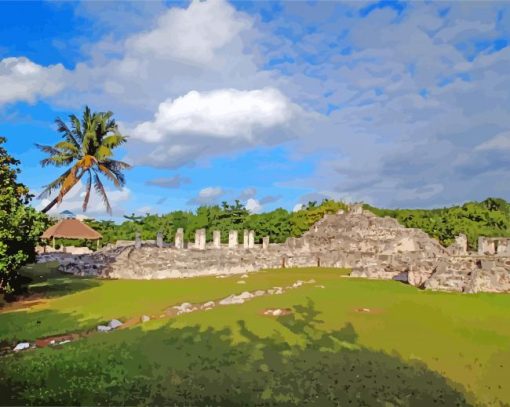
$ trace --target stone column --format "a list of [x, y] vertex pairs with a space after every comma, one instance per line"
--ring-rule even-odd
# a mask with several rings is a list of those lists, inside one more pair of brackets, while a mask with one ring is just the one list
[[163, 246], [163, 236], [161, 232], [158, 232], [156, 238], [156, 244], [158, 248], [162, 248]]
[[135, 248], [137, 249], [141, 248], [142, 243], [141, 240], [140, 233], [138, 232], [136, 232], [135, 237]]
[[250, 230], [248, 236], [248, 247], [249, 249], [253, 249], [254, 248], [255, 240], [255, 232], [252, 230]]
[[213, 247], [217, 249], [221, 248], [221, 232], [216, 230], [217, 231], [213, 231]]
[[229, 231], [229, 240], [228, 244], [229, 248], [237, 248], [238, 242], [238, 231], [234, 230], [230, 230], [232, 231]]
[[262, 238], [262, 247], [264, 250], [268, 249], [270, 240], [269, 236], [267, 236]]
[[248, 244], [249, 232], [248, 230], [244, 230], [243, 233], [243, 248], [246, 249], [248, 248]]
[[183, 228], [178, 228], [175, 237], [175, 248], [178, 249], [183, 249], [184, 247], [184, 235]]
[[206, 237], [206, 230], [204, 229], [197, 229], [195, 233], [195, 248], [200, 250], [204, 250], [205, 249]]

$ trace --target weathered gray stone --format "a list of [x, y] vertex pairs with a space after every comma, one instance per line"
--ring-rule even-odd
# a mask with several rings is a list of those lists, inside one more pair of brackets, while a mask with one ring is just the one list
[[140, 234], [139, 232], [136, 232], [135, 237], [135, 247], [136, 249], [140, 249], [142, 245]]
[[248, 234], [248, 247], [249, 249], [253, 249], [255, 244], [255, 232], [252, 230], [250, 230]]
[[162, 248], [164, 243], [163, 242], [163, 236], [161, 232], [158, 232], [157, 235], [156, 241], [156, 245], [160, 248]]
[[243, 233], [243, 247], [244, 249], [248, 249], [249, 247], [249, 232], [248, 230], [244, 230]]
[[204, 229], [197, 229], [195, 233], [195, 249], [201, 250], [205, 250], [206, 246], [206, 230]]
[[114, 319], [110, 321], [108, 325], [111, 329], [116, 329], [123, 325], [122, 322], [116, 319]]
[[230, 230], [232, 231], [229, 231], [229, 237], [228, 246], [230, 249], [234, 249], [237, 248], [238, 244], [238, 231], [234, 230]]
[[26, 342], [20, 342], [22, 343], [18, 343], [13, 349], [13, 351], [17, 352], [20, 351], [25, 350], [30, 348], [30, 343]]
[[221, 246], [221, 232], [217, 230], [213, 231], [213, 247], [217, 249], [219, 249]]
[[262, 238], [262, 248], [265, 250], [269, 248], [269, 244], [270, 240], [269, 236], [267, 236]]
[[178, 228], [175, 237], [175, 243], [174, 245], [176, 249], [183, 249], [184, 247], [184, 233], [183, 228]]

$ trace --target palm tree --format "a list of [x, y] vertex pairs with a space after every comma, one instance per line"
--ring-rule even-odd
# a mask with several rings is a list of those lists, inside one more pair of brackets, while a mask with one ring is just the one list
[[111, 215], [111, 207], [103, 184], [99, 175], [103, 175], [108, 179], [118, 188], [122, 188], [126, 184], [123, 170], [131, 168], [129, 164], [112, 159], [114, 149], [127, 141], [126, 137], [120, 134], [112, 112], [92, 112], [86, 105], [81, 122], [75, 115], [69, 115], [71, 129], [59, 117], [55, 120], [58, 132], [62, 135], [63, 140], [53, 146], [35, 145], [49, 156], [41, 161], [41, 166], [53, 165], [57, 167], [72, 166], [44, 188], [38, 199], [49, 197], [53, 191], [59, 190], [58, 194], [41, 212], [46, 213], [56, 204], [60, 204], [66, 194], [86, 175], [86, 191], [83, 203], [83, 211], [85, 212], [87, 208], [93, 183], [96, 192], [101, 196], [107, 211]]

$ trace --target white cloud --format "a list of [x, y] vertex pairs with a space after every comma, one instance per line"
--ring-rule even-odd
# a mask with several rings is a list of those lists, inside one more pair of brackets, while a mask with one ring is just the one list
[[261, 212], [263, 207], [258, 200], [253, 198], [249, 198], [246, 203], [246, 209], [251, 213], [259, 213]]
[[297, 212], [303, 209], [304, 207], [305, 206], [301, 203], [296, 204], [293, 208], [293, 212]]
[[506, 150], [506, 151], [510, 150], [510, 132], [506, 132], [497, 135], [494, 137], [479, 145], [475, 149], [475, 151], [484, 151], [497, 150], [501, 151], [502, 150]]
[[[68, 192], [63, 199], [60, 205], [56, 205], [47, 213], [52, 214], [57, 214], [65, 210], [68, 210], [76, 214], [83, 213], [82, 208], [83, 200], [85, 196], [85, 185], [81, 182]], [[127, 187], [120, 190], [116, 189], [110, 189], [106, 188], [106, 192], [112, 209], [112, 216], [122, 216], [125, 212], [122, 205], [128, 201], [131, 196], [131, 192]], [[84, 214], [88, 216], [108, 216], [102, 200], [96, 192], [92, 190], [87, 210]], [[40, 201], [36, 208], [40, 210], [50, 203], [51, 199], [46, 198]]]
[[260, 131], [285, 124], [292, 118], [294, 109], [292, 103], [278, 90], [269, 88], [258, 90], [242, 91], [234, 89], [224, 89], [201, 93], [196, 91], [192, 91], [181, 97], [161, 103], [153, 121], [139, 124], [131, 133], [133, 138], [155, 143], [171, 137], [175, 134], [192, 133], [215, 138], [240, 138], [250, 140]]
[[222, 1], [214, 0], [203, 2], [194, 0], [187, 9], [174, 8], [162, 15], [158, 20], [157, 25], [153, 30], [133, 36], [127, 41], [126, 46], [131, 52], [143, 55], [153, 56], [164, 59], [168, 58], [192, 64], [203, 64], [210, 63], [214, 58], [216, 52], [224, 47], [237, 37], [239, 33], [250, 26], [249, 20]]
[[128, 150], [129, 160], [135, 163], [164, 167], [177, 167], [205, 155], [210, 156], [244, 148], [251, 145], [272, 145], [293, 136], [290, 131], [292, 119], [299, 114], [300, 108], [292, 103], [278, 89], [264, 88], [262, 89], [245, 91], [233, 89], [224, 89], [207, 92], [192, 91], [181, 97], [163, 102], [159, 107], [153, 121], [141, 122], [129, 133], [132, 137]]
[[0, 105], [19, 101], [34, 102], [39, 98], [53, 95], [62, 90], [64, 86], [63, 79], [65, 73], [65, 69], [61, 64], [44, 67], [35, 63], [24, 57], [10, 57], [0, 60]]

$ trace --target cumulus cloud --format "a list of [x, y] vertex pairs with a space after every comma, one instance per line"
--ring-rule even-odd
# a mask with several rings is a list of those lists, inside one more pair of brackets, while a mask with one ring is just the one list
[[197, 196], [191, 198], [188, 202], [189, 205], [210, 205], [217, 204], [220, 198], [225, 195], [225, 191], [220, 187], [207, 187], [200, 190]]
[[65, 74], [65, 69], [61, 64], [45, 67], [37, 64], [24, 57], [10, 57], [0, 60], [0, 105], [15, 102], [23, 101], [32, 103], [39, 98], [53, 95], [63, 89], [63, 78]]
[[141, 123], [131, 132], [132, 137], [152, 143], [160, 142], [166, 138], [170, 138], [175, 134], [189, 133], [203, 135], [214, 138], [242, 138], [250, 140], [258, 130], [270, 128], [287, 123], [292, 118], [293, 106], [284, 95], [275, 89], [267, 88], [261, 90], [243, 91], [232, 89], [223, 89], [203, 93], [192, 91], [174, 100], [168, 100], [160, 104], [153, 121]]
[[[236, 12], [234, 8], [226, 6], [224, 2], [216, 0], [204, 2], [194, 0], [187, 9], [174, 8], [162, 15], [158, 20], [157, 25], [153, 30], [130, 37], [126, 44], [131, 52], [162, 58], [174, 59], [192, 64], [205, 64], [210, 62], [214, 59], [215, 53], [237, 37], [240, 32], [250, 26], [250, 21], [241, 14]], [[217, 24], [210, 24], [214, 20]]]
[[246, 203], [246, 209], [251, 213], [260, 213], [262, 210], [262, 206], [259, 201], [253, 198], [249, 198]]
[[164, 188], [178, 188], [183, 185], [191, 183], [191, 179], [187, 177], [179, 176], [181, 175], [175, 175], [177, 176], [169, 177], [157, 178], [149, 180], [145, 183], [152, 186], [158, 186]]
[[245, 91], [233, 89], [224, 89], [207, 92], [192, 91], [181, 97], [161, 103], [153, 120], [140, 123], [130, 132], [132, 139], [144, 143], [144, 148], [149, 150], [148, 154], [139, 154], [140, 143], [130, 143], [136, 153], [130, 153], [130, 160], [136, 163], [173, 167], [200, 157], [207, 150], [208, 155], [227, 152], [251, 145], [272, 144], [290, 137], [288, 132], [290, 121], [299, 110], [299, 107], [290, 102], [281, 92], [273, 88]]
[[[66, 194], [61, 204], [57, 206], [56, 204], [49, 212], [50, 215], [55, 215], [65, 210], [68, 210], [76, 214], [82, 213], [82, 204], [86, 193], [84, 184], [80, 181], [73, 189]], [[112, 209], [112, 216], [122, 216], [125, 212], [123, 205], [131, 198], [131, 192], [127, 187], [120, 190], [116, 189], [110, 189], [106, 188], [106, 192]], [[85, 214], [92, 217], [97, 216], [107, 216], [107, 213], [101, 197], [94, 191], [92, 190], [87, 210]], [[51, 199], [43, 199], [37, 204], [37, 209], [40, 210], [50, 203]]]

